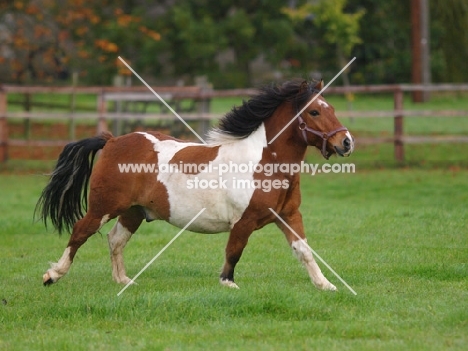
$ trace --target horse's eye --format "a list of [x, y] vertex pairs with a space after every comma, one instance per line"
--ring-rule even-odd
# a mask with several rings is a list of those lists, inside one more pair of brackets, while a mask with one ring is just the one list
[[314, 116], [318, 116], [319, 114], [320, 113], [316, 110], [313, 110], [309, 112], [310, 114], [310, 115]]

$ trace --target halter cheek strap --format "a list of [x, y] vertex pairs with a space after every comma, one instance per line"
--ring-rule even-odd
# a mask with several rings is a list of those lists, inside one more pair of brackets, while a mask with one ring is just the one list
[[328, 132], [321, 132], [308, 127], [301, 115], [299, 115], [298, 118], [299, 124], [299, 128], [302, 132], [303, 137], [306, 143], [307, 144], [308, 144], [307, 137], [307, 133], [305, 132], [309, 132], [319, 137], [323, 140], [321, 152], [324, 158], [328, 160], [329, 159], [329, 155], [326, 150], [326, 146], [328, 139], [337, 133], [341, 131], [348, 131], [348, 129], [344, 127], [341, 127], [332, 131]]

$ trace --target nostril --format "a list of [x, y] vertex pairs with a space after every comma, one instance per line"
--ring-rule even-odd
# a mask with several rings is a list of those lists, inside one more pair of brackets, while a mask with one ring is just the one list
[[347, 149], [349, 149], [351, 145], [351, 141], [347, 136], [343, 141], [343, 146]]

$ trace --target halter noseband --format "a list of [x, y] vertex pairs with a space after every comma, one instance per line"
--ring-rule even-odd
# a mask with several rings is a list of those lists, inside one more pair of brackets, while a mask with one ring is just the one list
[[341, 127], [332, 131], [328, 132], [321, 132], [308, 127], [301, 115], [299, 115], [298, 118], [299, 124], [299, 128], [302, 132], [303, 137], [307, 145], [308, 145], [307, 137], [307, 133], [305, 132], [309, 132], [319, 137], [323, 140], [321, 152], [324, 158], [328, 160], [329, 159], [329, 155], [326, 150], [326, 148], [327, 140], [331, 137], [337, 133], [341, 131], [348, 131], [348, 129], [344, 127]]

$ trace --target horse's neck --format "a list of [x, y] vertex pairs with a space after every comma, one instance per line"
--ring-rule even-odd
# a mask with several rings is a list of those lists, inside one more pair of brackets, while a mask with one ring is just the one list
[[306, 146], [303, 144], [302, 140], [291, 134], [291, 126], [281, 134], [270, 144], [268, 144], [268, 138], [269, 136], [264, 123], [262, 123], [257, 130], [248, 137], [230, 145], [233, 149], [233, 151], [238, 159], [248, 159], [255, 156], [262, 155], [267, 151], [266, 157], [277, 163], [299, 163], [304, 160], [306, 150]]
[[[302, 138], [299, 138], [291, 133], [292, 126], [289, 126], [286, 130], [277, 137], [271, 144], [267, 144], [267, 149], [274, 157], [277, 163], [299, 163], [304, 160], [307, 148], [307, 145], [304, 143]], [[272, 138], [271, 136], [268, 137]]]
[[296, 131], [292, 125], [283, 132], [270, 144], [268, 144], [268, 138], [273, 138], [273, 133], [265, 128], [270, 128], [263, 123], [255, 131], [246, 138], [222, 145], [223, 152], [231, 155], [232, 159], [242, 162], [251, 158], [256, 158], [265, 151], [271, 156], [267, 157], [276, 163], [299, 163], [304, 160], [307, 147], [303, 142], [302, 138], [298, 138], [297, 135], [292, 134]]
[[268, 145], [268, 151], [273, 155], [276, 162], [279, 163], [283, 163], [290, 164], [299, 163], [304, 160], [306, 151], [306, 147], [293, 147], [294, 144], [290, 143], [290, 141], [281, 142], [281, 140], [275, 140], [272, 144]]
[[283, 129], [290, 121], [291, 118], [294, 117], [294, 112], [290, 104], [282, 104], [269, 119], [265, 121], [266, 137], [268, 141], [273, 140], [272, 144], [267, 144], [268, 151], [272, 154], [278, 163], [299, 163], [304, 160], [307, 147], [298, 128], [298, 121], [293, 121], [287, 128]]
[[261, 159], [263, 152], [264, 148], [267, 147], [267, 142], [265, 128], [263, 122], [257, 129], [247, 137], [242, 139], [239, 139], [229, 143], [223, 144], [221, 146], [222, 153], [230, 158], [231, 160], [244, 163], [254, 159], [257, 160]]
[[261, 154], [264, 148], [268, 145], [267, 142], [265, 130], [265, 125], [262, 123], [255, 131], [250, 134], [247, 138], [241, 139], [231, 144], [225, 145], [229, 148], [232, 148], [232, 153], [234, 157], [238, 159], [247, 158], [254, 154]]

